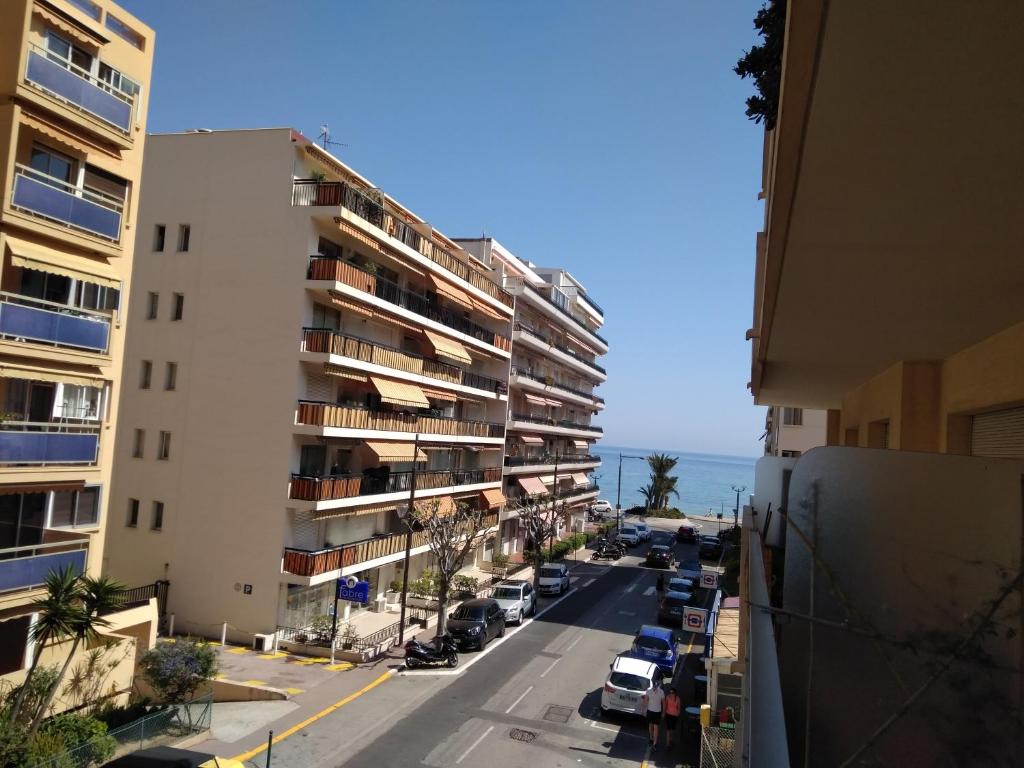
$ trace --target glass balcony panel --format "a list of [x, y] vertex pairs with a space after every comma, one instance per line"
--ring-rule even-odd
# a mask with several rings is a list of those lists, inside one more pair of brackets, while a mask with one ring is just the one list
[[105, 315], [83, 312], [51, 303], [26, 298], [11, 294], [0, 294], [0, 336], [29, 341], [83, 349], [103, 353], [107, 352], [110, 327], [110, 320]]
[[76, 574], [81, 574], [85, 569], [87, 553], [83, 543], [68, 542], [50, 546], [68, 547], [79, 546], [84, 548], [69, 551], [47, 552], [48, 545], [0, 550], [0, 593], [37, 587], [44, 584], [47, 576], [54, 571], [58, 571], [70, 566]]
[[57, 61], [38, 50], [30, 50], [26, 72], [26, 79], [126, 133], [130, 130], [132, 115], [132, 102], [128, 96], [115, 93], [111, 89], [92, 82], [85, 73], [79, 74], [72, 64]]
[[62, 425], [41, 424], [37, 425], [19, 425], [12, 429], [8, 429], [8, 423], [0, 426], [0, 464], [91, 464], [96, 463], [99, 437], [98, 433], [88, 432], [68, 432], [46, 431], [52, 429], [65, 429]]
[[18, 166], [11, 203], [17, 207], [114, 241], [119, 241], [121, 225], [121, 205], [111, 200], [106, 200], [104, 196], [77, 189], [58, 179], [49, 177], [25, 166]]

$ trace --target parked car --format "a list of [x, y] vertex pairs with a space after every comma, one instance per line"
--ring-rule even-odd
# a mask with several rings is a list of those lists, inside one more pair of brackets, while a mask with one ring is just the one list
[[453, 636], [460, 648], [477, 648], [482, 651], [491, 639], [503, 636], [505, 631], [505, 613], [497, 601], [491, 598], [479, 598], [465, 601], [452, 613], [447, 623], [447, 630]]
[[619, 530], [617, 537], [619, 541], [628, 546], [632, 546], [637, 545], [640, 541], [640, 537], [637, 529], [633, 526], [622, 526]]
[[531, 583], [524, 580], [505, 580], [496, 584], [490, 597], [496, 600], [505, 612], [506, 623], [521, 623], [524, 617], [532, 615], [536, 612], [536, 594]]
[[613, 507], [608, 500], [598, 499], [591, 506], [591, 511], [604, 514], [612, 511]]
[[664, 627], [653, 625], [642, 625], [638, 631], [633, 642], [630, 653], [637, 658], [643, 659], [655, 663], [666, 677], [672, 677], [677, 657], [675, 632]]
[[692, 593], [699, 580], [684, 577], [680, 577], [676, 577], [670, 578], [666, 586], [666, 591], [687, 592]]
[[640, 542], [649, 541], [651, 538], [651, 530], [648, 524], [639, 522], [633, 524], [638, 534]]
[[698, 559], [687, 559], [680, 563], [677, 570], [679, 577], [690, 579], [694, 581], [694, 583], [698, 583], [701, 575], [702, 566]]
[[656, 544], [651, 547], [646, 556], [645, 562], [647, 566], [659, 568], [672, 568], [674, 561], [672, 550], [667, 545]]
[[699, 556], [703, 558], [718, 558], [722, 553], [722, 545], [721, 541], [717, 536], [711, 535], [701, 535], [699, 538]]
[[570, 588], [570, 580], [567, 566], [563, 563], [545, 563], [540, 570], [538, 584], [538, 591], [542, 594], [554, 594], [561, 595]]
[[693, 593], [687, 592], [670, 591], [666, 593], [659, 606], [658, 613], [658, 622], [665, 624], [682, 624], [683, 618], [684, 608], [692, 604], [693, 598]]
[[631, 714], [646, 715], [647, 696], [655, 687], [661, 685], [663, 674], [655, 663], [625, 655], [616, 657], [610, 665], [610, 670], [602, 690], [600, 707], [604, 715], [614, 710]]
[[677, 541], [687, 543], [696, 543], [698, 540], [698, 529], [691, 524], [683, 524], [678, 528], [676, 536]]

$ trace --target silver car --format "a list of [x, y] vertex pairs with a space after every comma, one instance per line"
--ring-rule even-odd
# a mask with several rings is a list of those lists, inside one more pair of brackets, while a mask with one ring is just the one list
[[511, 623], [520, 623], [524, 617], [532, 615], [536, 612], [536, 594], [531, 583], [523, 580], [504, 580], [495, 585], [490, 597], [496, 600], [505, 613], [505, 621]]

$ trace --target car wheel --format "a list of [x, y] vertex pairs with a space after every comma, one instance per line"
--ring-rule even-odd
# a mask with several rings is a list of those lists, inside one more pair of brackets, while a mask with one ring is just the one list
[[[497, 637], [500, 638], [504, 637], [505, 633], [506, 627], [505, 623], [502, 623], [501, 627], [498, 633], [497, 632]], [[521, 614], [520, 616], [520, 622], [521, 620]]]
[[530, 614], [531, 616], [535, 616], [537, 611], [537, 604], [536, 600], [534, 600], [531, 606], [530, 610]]
[[522, 609], [521, 608], [517, 615], [515, 622], [517, 624], [522, 624], [522, 623], [524, 619], [524, 613]]
[[487, 643], [487, 639], [486, 632], [484, 632], [480, 639], [479, 644], [478, 650], [482, 652], [485, 648]]

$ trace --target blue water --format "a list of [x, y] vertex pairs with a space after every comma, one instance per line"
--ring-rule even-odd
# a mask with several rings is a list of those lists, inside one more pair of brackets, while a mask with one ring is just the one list
[[[671, 497], [670, 504], [689, 514], [717, 514], [724, 509], [726, 519], [731, 519], [736, 497], [730, 486], [746, 486], [746, 491], [741, 494], [741, 506], [753, 489], [755, 458], [723, 456], [603, 445], [597, 444], [590, 452], [602, 457], [602, 465], [594, 474], [601, 488], [600, 498], [609, 500], [614, 507], [616, 502], [619, 454], [645, 457], [653, 453], [666, 453], [680, 459], [673, 472], [679, 479], [677, 486], [681, 497]], [[621, 502], [623, 509], [644, 503], [640, 488], [649, 482], [650, 470], [646, 461], [623, 458]]]

